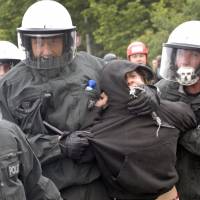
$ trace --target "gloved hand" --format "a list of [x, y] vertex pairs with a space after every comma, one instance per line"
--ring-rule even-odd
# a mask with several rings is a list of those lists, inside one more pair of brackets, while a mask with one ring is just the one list
[[[130, 92], [131, 97], [129, 102], [128, 103], [128, 109], [130, 113], [136, 116], [147, 115], [145, 114], [150, 114], [155, 111], [156, 111], [160, 104], [159, 92], [158, 91], [156, 87], [151, 85], [141, 85], [143, 86], [139, 86], [137, 90], [137, 87], [133, 93]], [[134, 93], [135, 91], [135, 95]]]
[[67, 156], [67, 157], [72, 159], [75, 160], [79, 160], [81, 157], [83, 153], [89, 144], [87, 137], [86, 137], [89, 132], [85, 131], [74, 131], [76, 132], [72, 132], [64, 134], [60, 139], [59, 144], [60, 144], [61, 152]]

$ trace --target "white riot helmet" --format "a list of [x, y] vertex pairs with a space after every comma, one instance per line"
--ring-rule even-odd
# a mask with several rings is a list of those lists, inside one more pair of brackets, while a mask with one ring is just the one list
[[18, 49], [17, 46], [12, 43], [8, 41], [0, 41], [0, 64], [4, 63], [9, 64], [12, 66], [16, 64], [20, 61], [24, 59], [23, 52]]
[[17, 46], [12, 43], [8, 41], [0, 41], [0, 77], [2, 76], [14, 66], [19, 62], [24, 59], [23, 53], [17, 48]]
[[[76, 46], [75, 41], [76, 43], [76, 27], [72, 25], [71, 17], [67, 10], [64, 6], [57, 2], [52, 0], [43, 0], [35, 3], [28, 8], [23, 17], [22, 23], [21, 27], [17, 29], [18, 33], [18, 45], [25, 51], [26, 55], [26, 62], [32, 67], [42, 69], [47, 69], [58, 68], [63, 67], [66, 63], [70, 63], [73, 59], [75, 55]], [[35, 44], [39, 51], [42, 45], [42, 41], [46, 40], [50, 41], [52, 45], [56, 46], [55, 38], [60, 38], [62, 41], [62, 50], [61, 55], [50, 55], [46, 58], [33, 55], [32, 42], [33, 39]]]
[[200, 21], [187, 21], [178, 26], [173, 30], [168, 39], [167, 43], [163, 44], [161, 63], [160, 73], [162, 77], [168, 80], [178, 82], [182, 85], [186, 85], [186, 86], [195, 84], [199, 80], [200, 72]]

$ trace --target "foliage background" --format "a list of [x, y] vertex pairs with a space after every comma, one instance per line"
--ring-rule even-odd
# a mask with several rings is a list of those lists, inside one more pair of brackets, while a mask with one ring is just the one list
[[[149, 58], [149, 62], [160, 53], [161, 55], [162, 43], [166, 42], [171, 31], [179, 24], [188, 20], [200, 20], [200, 1], [194, 0], [113, 0], [57, 0], [66, 7], [71, 15], [73, 23], [77, 28], [77, 30], [81, 37], [81, 44], [78, 49], [86, 51], [100, 57], [111, 51], [122, 58], [126, 58], [126, 50], [131, 41], [138, 40], [145, 42], [148, 46], [150, 50]], [[17, 37], [16, 28], [20, 26], [23, 15], [28, 7], [36, 1], [32, 0], [0, 0], [0, 40], [8, 40], [17, 44]]]

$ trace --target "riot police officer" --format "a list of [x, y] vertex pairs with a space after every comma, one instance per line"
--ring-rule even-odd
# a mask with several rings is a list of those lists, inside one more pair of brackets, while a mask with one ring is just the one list
[[[191, 105], [196, 115], [197, 120], [199, 125], [200, 121], [200, 77], [200, 40], [199, 36], [200, 32], [200, 21], [188, 21], [181, 24], [174, 29], [170, 35], [167, 42], [163, 45], [160, 74], [163, 78], [157, 85], [161, 91], [161, 97], [173, 101], [182, 101], [187, 103]], [[200, 128], [189, 131], [181, 138], [178, 153], [177, 167], [179, 174], [179, 182], [177, 186], [178, 191], [180, 195], [180, 200], [187, 200], [189, 199], [196, 200], [200, 199], [200, 187], [199, 189], [200, 181], [200, 150], [199, 152], [200, 143], [199, 136], [200, 132]]]
[[[17, 123], [26, 135], [36, 155], [42, 164], [43, 174], [51, 179], [56, 185], [65, 199], [106, 199], [104, 188], [99, 180], [100, 174], [96, 165], [80, 164], [71, 160], [72, 155], [77, 160], [87, 144], [86, 140], [81, 138], [80, 133], [70, 134], [66, 134], [80, 129], [87, 113], [93, 103], [100, 93], [99, 84], [99, 75], [103, 66], [103, 61], [84, 52], [76, 53], [76, 28], [72, 23], [70, 15], [65, 7], [56, 1], [48, 0], [44, 1], [38, 1], [29, 7], [24, 14], [21, 27], [17, 29], [18, 33], [18, 40], [19, 48], [23, 50], [27, 58], [18, 64], [7, 76], [2, 78], [0, 85], [1, 89], [0, 96], [2, 114], [4, 118], [13, 122]], [[96, 84], [92, 91], [87, 91], [86, 88], [89, 80], [95, 80]], [[65, 133], [60, 142], [59, 140], [61, 131]], [[77, 150], [72, 148], [71, 143], [76, 143]], [[56, 127], [53, 131], [50, 127]], [[55, 130], [61, 130], [60, 132]]]
[[60, 194], [56, 187], [51, 180], [46, 178], [42, 176], [40, 163], [33, 152], [25, 138], [24, 134], [18, 126], [12, 123], [5, 120], [0, 120], [0, 167], [1, 165], [0, 172], [1, 177], [0, 180], [0, 199], [3, 200], [11, 199], [22, 200], [61, 200]]
[[12, 43], [8, 41], [0, 41], [0, 77], [2, 76], [6, 73], [15, 65], [21, 60], [25, 59], [24, 58], [22, 51], [20, 51], [17, 47], [17, 46]]

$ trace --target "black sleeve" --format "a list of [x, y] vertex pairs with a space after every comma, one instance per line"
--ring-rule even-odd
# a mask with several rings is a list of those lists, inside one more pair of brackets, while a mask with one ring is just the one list
[[186, 149], [192, 153], [197, 155], [200, 156], [200, 128], [194, 128], [196, 129], [192, 129], [188, 131], [181, 137], [179, 143], [180, 141], [180, 144], [184, 146]]
[[173, 102], [165, 100], [161, 100], [160, 108], [158, 112], [159, 116], [165, 121], [174, 126], [182, 132], [180, 133], [183, 133], [190, 130], [190, 129], [194, 129], [197, 126], [195, 114], [194, 113], [189, 105], [182, 102]]
[[[33, 105], [33, 108], [29, 109], [32, 111], [26, 112], [25, 110], [18, 113], [15, 113], [15, 116], [13, 116], [12, 111], [13, 108], [8, 107], [9, 96], [7, 99], [7, 92], [8, 88], [6, 84], [6, 82], [0, 89], [0, 108], [2, 113], [2, 117], [7, 120], [19, 125], [23, 132], [26, 136], [37, 157], [38, 157], [41, 163], [48, 162], [53, 159], [56, 159], [61, 156], [61, 153], [60, 148], [58, 143], [58, 139], [59, 135], [50, 133], [51, 132], [45, 128], [47, 127], [44, 126], [40, 111], [41, 102], [37, 100]], [[23, 118], [22, 122], [19, 122], [16, 118], [24, 115], [28, 115], [27, 116]]]
[[39, 133], [36, 135], [26, 134], [28, 140], [34, 152], [42, 165], [46, 163], [53, 162], [51, 161], [56, 160], [62, 157], [62, 156], [58, 141], [58, 135], [47, 135]]
[[107, 109], [105, 108], [100, 108], [95, 106], [87, 115], [87, 117], [84, 121], [81, 126], [81, 130], [90, 130], [92, 126], [99, 122], [99, 121], [101, 118], [101, 117], [105, 111]]

